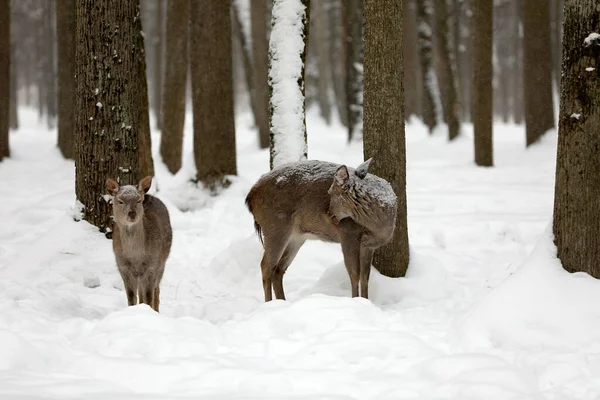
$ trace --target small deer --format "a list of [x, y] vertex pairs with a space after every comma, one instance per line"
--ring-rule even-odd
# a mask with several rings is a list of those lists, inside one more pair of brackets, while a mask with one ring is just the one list
[[255, 229], [264, 247], [261, 269], [265, 301], [271, 301], [273, 290], [276, 298], [285, 300], [282, 277], [306, 240], [313, 239], [341, 244], [345, 265], [350, 278], [353, 298], [359, 295], [368, 299], [368, 284], [372, 259], [375, 250], [391, 240], [395, 228], [397, 204], [396, 196], [390, 184], [383, 179], [368, 173], [371, 158], [354, 170], [343, 165], [314, 160], [296, 162], [280, 166], [262, 176], [251, 189], [246, 199], [246, 204], [254, 218]]
[[117, 182], [111, 179], [107, 179], [106, 186], [113, 199], [114, 232], [112, 237], [113, 243], [113, 248], [118, 268], [124, 283], [129, 306], [137, 304], [137, 296], [140, 303], [148, 304], [157, 312], [159, 311], [160, 295], [160, 284], [172, 242], [172, 231], [168, 211], [163, 202], [147, 193], [151, 186], [152, 176], [147, 176], [140, 181], [137, 187], [132, 185], [119, 186]]

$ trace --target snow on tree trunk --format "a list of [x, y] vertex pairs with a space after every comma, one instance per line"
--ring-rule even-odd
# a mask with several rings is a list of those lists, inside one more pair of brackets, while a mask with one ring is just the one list
[[600, 279], [600, 210], [599, 206], [600, 192], [600, 160], [598, 156], [600, 145], [600, 11], [597, 0], [566, 0], [564, 9], [562, 70], [555, 194], [553, 229], [559, 257], [565, 270], [573, 272], [584, 271]]
[[271, 143], [270, 150], [270, 166], [273, 168], [286, 163], [299, 161], [307, 158], [307, 139], [305, 119], [305, 72], [306, 46], [308, 38], [309, 8], [309, 0], [274, 0], [272, 11], [272, 28], [269, 46], [270, 130]]
[[[148, 114], [147, 99], [144, 106], [142, 91], [145, 96], [146, 83], [145, 69], [140, 64], [145, 65], [145, 58], [138, 1], [113, 3], [108, 0], [78, 0], [76, 4], [76, 44], [75, 59], [76, 81], [75, 134], [76, 197], [84, 208], [84, 219], [106, 232], [110, 222], [111, 208], [101, 195], [106, 194], [105, 182], [108, 177], [118, 180], [119, 184], [134, 184], [140, 179], [140, 137], [147, 128]], [[120, 26], [117, 31], [113, 26]]]

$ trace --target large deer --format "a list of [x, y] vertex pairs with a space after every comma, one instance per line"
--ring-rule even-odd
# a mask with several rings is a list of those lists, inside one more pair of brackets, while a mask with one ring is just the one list
[[295, 162], [278, 167], [262, 176], [251, 189], [246, 199], [247, 207], [253, 215], [255, 228], [264, 248], [261, 268], [265, 301], [271, 301], [273, 290], [277, 299], [285, 299], [283, 284], [284, 273], [305, 241], [309, 239], [341, 243], [346, 268], [350, 277], [353, 298], [359, 295], [368, 299], [368, 284], [373, 252], [392, 238], [395, 226], [397, 205], [396, 196], [390, 184], [383, 179], [368, 173], [370, 158], [355, 170], [342, 165], [315, 160]]

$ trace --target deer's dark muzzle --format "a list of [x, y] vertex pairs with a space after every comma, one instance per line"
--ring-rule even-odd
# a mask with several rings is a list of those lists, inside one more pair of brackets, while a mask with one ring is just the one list
[[134, 211], [129, 211], [127, 215], [130, 220], [135, 220], [136, 216], [136, 212]]

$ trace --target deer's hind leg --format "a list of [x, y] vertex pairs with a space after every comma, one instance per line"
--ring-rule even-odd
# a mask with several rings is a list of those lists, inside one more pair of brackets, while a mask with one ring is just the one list
[[278, 233], [273, 235], [264, 234], [264, 254], [261, 263], [261, 269], [265, 302], [272, 301], [273, 277], [275, 269], [281, 258], [288, 244], [290, 233], [289, 231], [285, 232], [276, 232]]
[[285, 300], [285, 296], [283, 286], [283, 277], [287, 269], [296, 256], [299, 250], [304, 243], [305, 239], [292, 239], [287, 245], [279, 261], [274, 270], [272, 281], [273, 285], [273, 289], [275, 293], [277, 299]]

